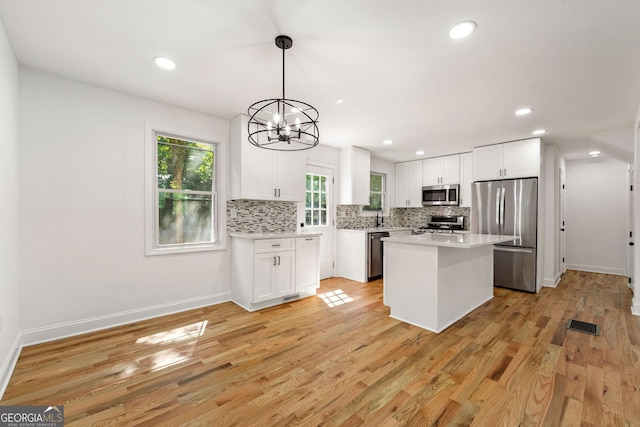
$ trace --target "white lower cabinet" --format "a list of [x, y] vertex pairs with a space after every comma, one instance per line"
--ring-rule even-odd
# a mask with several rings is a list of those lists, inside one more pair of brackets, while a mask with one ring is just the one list
[[288, 295], [294, 293], [295, 285], [294, 281], [295, 277], [295, 252], [291, 251], [282, 252], [264, 253], [254, 255], [253, 295], [252, 302], [261, 302]]
[[313, 295], [319, 286], [319, 252], [320, 236], [305, 237], [266, 239], [232, 237], [232, 301], [249, 311], [257, 310], [306, 296]]

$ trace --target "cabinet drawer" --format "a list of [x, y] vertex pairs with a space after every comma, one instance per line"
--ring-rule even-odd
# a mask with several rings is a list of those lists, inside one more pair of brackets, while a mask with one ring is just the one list
[[274, 239], [254, 240], [254, 253], [261, 253], [270, 252], [291, 250], [295, 250], [295, 239], [291, 238], [285, 238], [281, 239]]

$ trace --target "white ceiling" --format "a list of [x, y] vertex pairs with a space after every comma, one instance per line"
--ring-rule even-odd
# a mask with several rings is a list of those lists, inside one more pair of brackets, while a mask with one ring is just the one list
[[[274, 37], [283, 33], [293, 38], [294, 45], [286, 54], [286, 96], [310, 103], [320, 111], [320, 143], [335, 146], [356, 145], [370, 150], [378, 157], [396, 161], [468, 151], [474, 146], [527, 138], [535, 128], [546, 128], [545, 142], [557, 144], [567, 159], [586, 157], [587, 152], [595, 149], [630, 163], [633, 159], [633, 123], [640, 101], [640, 0], [629, 0], [223, 0], [0, 0], [0, 17], [20, 65], [231, 119], [257, 100], [281, 96], [281, 52], [274, 44]], [[446, 36], [451, 26], [466, 19], [476, 21], [478, 28], [468, 39], [452, 40]], [[172, 72], [157, 68], [151, 59], [159, 54], [174, 59], [178, 65]], [[524, 105], [534, 109], [531, 115], [517, 118], [513, 112]], [[383, 139], [393, 139], [393, 145], [383, 146]], [[418, 149], [424, 150], [424, 156], [415, 156]]]

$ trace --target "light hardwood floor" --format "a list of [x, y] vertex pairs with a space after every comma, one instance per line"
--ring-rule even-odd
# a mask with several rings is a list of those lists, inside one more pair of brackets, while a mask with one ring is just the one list
[[[515, 426], [522, 425], [565, 426], [640, 426], [640, 318], [630, 315], [631, 295], [624, 277], [568, 271], [556, 289], [545, 288], [536, 295], [496, 288], [494, 298], [439, 335], [388, 318], [388, 309], [382, 303], [382, 281], [362, 284], [343, 279], [323, 280], [320, 292], [343, 291], [352, 301], [330, 308], [321, 298], [313, 297], [249, 314], [231, 302], [23, 349], [1, 405], [64, 405], [67, 426], [126, 425], [172, 426], [191, 425], [291, 426], [342, 425], [358, 426], [431, 425]], [[603, 332], [598, 337], [564, 329], [569, 318], [601, 324]]]

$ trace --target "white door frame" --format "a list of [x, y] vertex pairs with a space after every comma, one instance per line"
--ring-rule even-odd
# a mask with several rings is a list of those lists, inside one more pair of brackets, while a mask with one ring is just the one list
[[565, 210], [565, 193], [566, 189], [565, 184], [565, 171], [562, 167], [559, 170], [559, 181], [560, 203], [560, 207], [559, 212], [560, 216], [559, 223], [560, 227], [559, 258], [560, 274], [562, 275], [566, 270], [566, 233]]
[[[336, 170], [335, 166], [311, 161], [306, 164], [305, 173], [318, 173], [309, 169], [320, 168], [330, 170], [332, 179], [329, 184], [328, 193], [327, 211], [328, 219], [328, 231], [324, 232], [321, 241], [321, 251], [323, 246], [328, 248], [329, 252], [328, 254], [329, 258], [327, 261], [330, 265], [325, 265], [324, 270], [321, 266], [321, 278], [335, 277], [336, 245], [336, 227], [335, 229], [336, 217], [335, 178]], [[304, 203], [300, 203], [298, 211], [298, 223], [305, 223], [305, 208]]]

